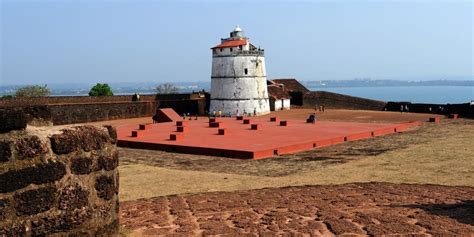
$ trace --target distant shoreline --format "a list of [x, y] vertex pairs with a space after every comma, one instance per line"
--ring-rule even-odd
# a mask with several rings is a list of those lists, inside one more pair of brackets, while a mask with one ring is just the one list
[[[355, 80], [331, 80], [309, 81], [301, 81], [302, 84], [312, 91], [326, 91], [365, 98], [386, 101], [410, 101], [416, 103], [435, 103], [439, 104], [456, 103], [468, 103], [474, 100], [474, 80], [451, 81], [447, 80], [414, 81], [381, 80], [361, 79]], [[146, 95], [155, 94], [154, 88], [161, 83], [149, 82], [138, 82], [136, 83], [110, 83], [115, 96], [116, 95], [132, 95], [135, 93]], [[87, 83], [82, 84], [54, 84], [48, 85], [52, 93], [51, 96], [88, 96], [91, 85]], [[174, 83], [179, 89], [178, 93], [190, 93], [204, 90], [210, 92], [210, 81], [204, 81], [202, 82], [178, 82]], [[0, 86], [0, 97], [14, 94], [17, 88], [24, 86], [22, 85], [14, 86]]]
[[359, 97], [370, 99], [385, 101], [393, 101], [395, 102], [406, 101], [414, 103], [452, 104], [461, 103], [468, 103], [474, 100], [474, 86], [384, 86], [374, 86], [370, 87], [322, 87], [312, 88], [314, 87], [307, 88], [313, 91], [325, 91]]

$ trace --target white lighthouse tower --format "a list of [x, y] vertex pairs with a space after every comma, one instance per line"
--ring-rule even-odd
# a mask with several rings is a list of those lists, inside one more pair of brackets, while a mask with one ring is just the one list
[[269, 100], [267, 86], [265, 65], [264, 50], [256, 47], [250, 43], [248, 38], [244, 37], [242, 29], [238, 26], [230, 33], [230, 37], [222, 39], [220, 44], [212, 48], [213, 59], [212, 64], [211, 88], [210, 111], [221, 111], [225, 114], [231, 113], [233, 115], [238, 112], [242, 114], [244, 113], [262, 115], [270, 112]]

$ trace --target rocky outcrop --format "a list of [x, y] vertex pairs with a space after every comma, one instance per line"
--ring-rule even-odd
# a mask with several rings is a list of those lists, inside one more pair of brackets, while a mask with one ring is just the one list
[[78, 235], [82, 236], [109, 235], [118, 232], [118, 212], [119, 208], [118, 195], [118, 154], [115, 146], [116, 140], [116, 133], [113, 127], [78, 126], [60, 129], [55, 127], [29, 127], [0, 134], [0, 236], [11, 236]]

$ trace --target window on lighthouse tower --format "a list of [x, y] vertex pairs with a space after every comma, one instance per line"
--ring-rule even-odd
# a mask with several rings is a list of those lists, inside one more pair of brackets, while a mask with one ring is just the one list
[[249, 74], [248, 73], [248, 69], [246, 67], [244, 70], [245, 75]]

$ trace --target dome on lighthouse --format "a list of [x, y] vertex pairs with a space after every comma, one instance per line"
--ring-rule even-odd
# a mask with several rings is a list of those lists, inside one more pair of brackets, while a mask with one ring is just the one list
[[243, 30], [238, 26], [240, 25], [237, 25], [234, 30], [234, 32], [240, 32]]
[[234, 28], [234, 30], [230, 33], [230, 37], [235, 39], [238, 38], [244, 38], [243, 31], [238, 25]]

